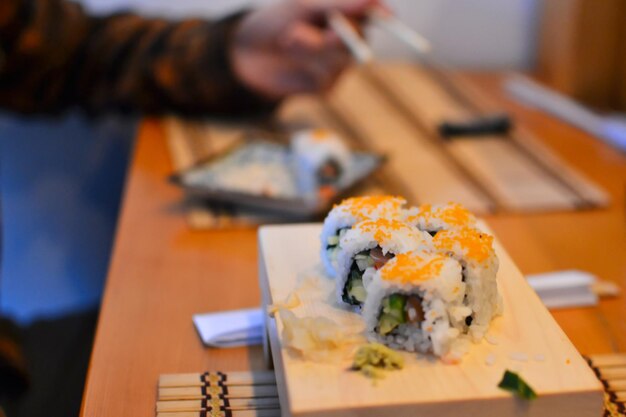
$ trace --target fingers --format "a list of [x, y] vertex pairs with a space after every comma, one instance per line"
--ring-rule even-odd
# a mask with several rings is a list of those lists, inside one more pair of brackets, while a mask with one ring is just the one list
[[289, 26], [284, 35], [279, 41], [282, 47], [288, 51], [294, 53], [300, 51], [305, 52], [309, 54], [318, 53], [325, 47], [326, 41], [323, 32], [318, 28], [304, 21], [297, 21]]

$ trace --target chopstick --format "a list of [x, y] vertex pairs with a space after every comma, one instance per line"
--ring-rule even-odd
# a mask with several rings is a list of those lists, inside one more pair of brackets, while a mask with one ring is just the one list
[[[410, 47], [421, 55], [429, 53], [431, 49], [430, 42], [425, 38], [392, 14], [381, 10], [378, 8], [374, 8], [367, 13], [371, 22], [378, 26]], [[343, 14], [336, 10], [329, 13], [327, 18], [329, 26], [340, 38], [358, 63], [365, 64], [372, 62], [374, 58], [373, 52], [369, 45], [358, 32]]]
[[345, 16], [337, 10], [330, 12], [327, 16], [328, 23], [330, 27], [340, 38], [357, 62], [361, 64], [366, 64], [372, 62], [374, 56], [370, 47], [360, 35]]
[[185, 387], [209, 385], [214, 385], [219, 384], [229, 386], [256, 385], [276, 385], [275, 373], [271, 371], [256, 371], [254, 372], [230, 372], [226, 374], [219, 372], [191, 373], [185, 374], [164, 374], [159, 377], [159, 387], [163, 388], [170, 387]]
[[368, 14], [371, 22], [395, 37], [413, 49], [420, 54], [428, 54], [431, 50], [431, 45], [428, 40], [402, 21], [392, 14], [377, 8], [373, 8]]

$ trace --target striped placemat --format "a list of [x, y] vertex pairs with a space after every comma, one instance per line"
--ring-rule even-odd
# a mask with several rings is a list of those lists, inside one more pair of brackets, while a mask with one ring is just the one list
[[593, 355], [585, 357], [605, 388], [605, 408], [604, 417], [626, 417], [626, 354], [605, 354], [603, 355]]
[[[158, 381], [156, 411], [157, 417], [280, 417], [280, 405], [274, 371], [238, 372], [215, 372], [161, 375]], [[606, 389], [604, 417], [626, 417], [626, 353], [584, 356]]]
[[[608, 194], [578, 171], [564, 161], [518, 124], [510, 134], [476, 138], [464, 137], [446, 141], [439, 136], [437, 126], [444, 120], [464, 120], [494, 112], [498, 108], [462, 78], [449, 74], [444, 77], [424, 68], [411, 64], [387, 64], [350, 70], [328, 97], [299, 96], [290, 99], [281, 107], [276, 125], [282, 133], [304, 127], [325, 127], [338, 131], [354, 149], [365, 150], [388, 155], [388, 163], [360, 188], [359, 193], [388, 193], [404, 195], [411, 204], [458, 201], [476, 213], [558, 211], [585, 209], [604, 206], [609, 203]], [[183, 170], [199, 160], [218, 153], [247, 134], [250, 130], [204, 123], [187, 123], [168, 118], [165, 123], [173, 164], [176, 170]], [[222, 205], [199, 206], [195, 203], [189, 217], [192, 226], [200, 228], [248, 226], [282, 219]], [[456, 89], [449, 88], [452, 82]]]
[[257, 371], [255, 372], [208, 372], [193, 374], [181, 374], [161, 375], [158, 383], [157, 392], [156, 413], [157, 417], [281, 417], [280, 407], [274, 371]]

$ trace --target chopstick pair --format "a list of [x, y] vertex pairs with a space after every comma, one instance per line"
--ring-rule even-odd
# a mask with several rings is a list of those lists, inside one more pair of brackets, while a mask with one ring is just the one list
[[[474, 113], [476, 113], [474, 98], [467, 94], [464, 86], [459, 84], [458, 78], [452, 76], [450, 68], [431, 54], [431, 46], [428, 40], [393, 15], [379, 8], [374, 8], [368, 14], [370, 21], [407, 45], [417, 53], [424, 67], [428, 69], [448, 91], [453, 96]], [[500, 112], [492, 114], [484, 114], [480, 113], [467, 120], [442, 120], [437, 128], [438, 133], [441, 138], [448, 139], [456, 137], [475, 137], [495, 135], [505, 135], [510, 132], [513, 122], [508, 114]], [[363, 65], [370, 64], [374, 58], [372, 49], [344, 15], [337, 11], [328, 13], [328, 23], [330, 27], [341, 39], [357, 62]], [[375, 84], [387, 94], [390, 94], [388, 89], [383, 83], [377, 82]], [[370, 74], [370, 79], [376, 78], [374, 74]]]
[[[431, 49], [430, 42], [403, 22], [393, 15], [374, 7], [368, 14], [369, 20], [374, 24], [387, 32], [409, 46], [419, 54], [422, 55], [427, 54]], [[329, 13], [327, 17], [329, 26], [341, 39], [357, 62], [364, 64], [372, 62], [374, 58], [374, 54], [370, 46], [357, 31], [346, 17], [340, 12], [335, 10]]]
[[159, 379], [156, 408], [157, 417], [280, 417], [280, 407], [274, 372], [234, 372], [230, 373], [210, 372], [195, 374], [177, 374], [161, 375]]

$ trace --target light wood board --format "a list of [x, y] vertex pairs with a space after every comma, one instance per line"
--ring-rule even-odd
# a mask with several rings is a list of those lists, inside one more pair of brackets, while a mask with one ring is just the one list
[[[502, 247], [496, 242], [496, 249], [500, 262], [498, 281], [504, 300], [504, 316], [495, 319], [489, 332], [497, 344], [486, 343], [474, 344], [460, 365], [448, 365], [432, 360], [414, 360], [408, 353], [405, 369], [393, 372], [377, 384], [357, 373], [346, 371], [350, 363], [315, 363], [295, 356], [281, 345], [282, 322], [279, 317], [268, 319], [268, 328], [283, 416], [436, 416], [440, 417], [477, 416], [518, 416], [551, 417], [558, 415], [573, 417], [597, 417], [601, 413], [603, 401], [602, 387], [593, 373], [524, 279]], [[319, 268], [319, 224], [285, 226], [265, 226], [259, 230], [260, 266], [259, 277], [265, 304], [282, 301], [295, 289], [303, 275]], [[539, 394], [539, 398], [531, 402], [520, 401], [496, 387], [505, 369], [517, 370]], [[324, 315], [338, 322], [344, 322], [350, 313], [326, 303], [305, 300], [302, 305], [292, 311], [298, 316]], [[514, 361], [510, 355], [522, 352], [530, 357], [526, 362]], [[495, 363], [489, 367], [485, 362], [487, 355], [495, 355]], [[540, 354], [543, 360], [533, 359]]]
[[[437, 125], [444, 120], [464, 120], [501, 110], [464, 78], [450, 73], [442, 80], [425, 69], [409, 63], [395, 63], [349, 70], [330, 94], [324, 97], [296, 96], [286, 101], [278, 111], [276, 128], [280, 136], [299, 128], [325, 127], [338, 131], [352, 148], [386, 154], [388, 158], [386, 165], [356, 190], [354, 194], [377, 194], [386, 193], [403, 195], [412, 203], [458, 201], [477, 213], [562, 211], [606, 206], [609, 202], [607, 193], [551, 151], [522, 126], [517, 125], [510, 135], [444, 140], [438, 136]], [[180, 122], [174, 118], [165, 121], [169, 145], [175, 169], [179, 172], [200, 160], [217, 153], [249, 133], [249, 129], [209, 124]], [[279, 222], [281, 217], [241, 210], [220, 204], [204, 205], [192, 202], [189, 217], [190, 224], [196, 228], [220, 228]], [[449, 83], [455, 85], [463, 94], [462, 100], [450, 92]]]

